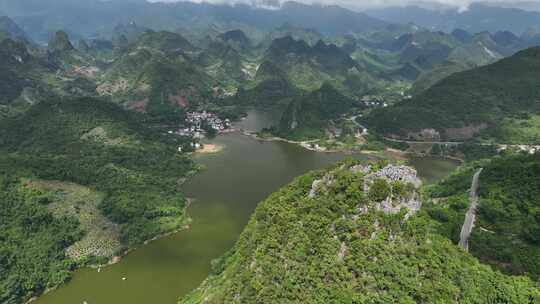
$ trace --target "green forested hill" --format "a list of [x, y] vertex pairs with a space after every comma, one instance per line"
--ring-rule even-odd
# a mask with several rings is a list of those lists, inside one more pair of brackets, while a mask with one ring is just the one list
[[[540, 155], [530, 155], [498, 157], [472, 166], [484, 168], [480, 176], [480, 198], [476, 224], [470, 239], [470, 245], [471, 253], [483, 261], [505, 272], [513, 274], [527, 274], [536, 279], [540, 276]], [[431, 189], [432, 197], [441, 198], [438, 204], [429, 205], [428, 209], [430, 214], [441, 223], [439, 231], [456, 241], [459, 239], [459, 233], [468, 204], [466, 191], [470, 185], [471, 178], [474, 168], [459, 171], [445, 181]]]
[[91, 187], [106, 193], [107, 197], [99, 208], [113, 221], [123, 225], [121, 237], [125, 244], [132, 244], [140, 242], [165, 231], [179, 227], [185, 218], [184, 209], [184, 200], [177, 188], [177, 181], [193, 168], [191, 161], [182, 154], [177, 152], [177, 148], [184, 143], [173, 141], [156, 132], [150, 131], [132, 114], [126, 112], [117, 106], [100, 100], [87, 98], [83, 99], [46, 101], [34, 106], [20, 117], [0, 122], [0, 162], [3, 172], [20, 177], [67, 181]]
[[135, 47], [142, 48], [148, 48], [157, 50], [165, 52], [175, 52], [180, 51], [187, 52], [195, 50], [195, 49], [191, 43], [179, 34], [171, 32], [165, 31], [161, 31], [157, 32], [149, 30], [140, 35], [135, 43]]
[[248, 52], [243, 50], [248, 49], [248, 46], [242, 47], [236, 46], [237, 42], [231, 40], [231, 42], [214, 41], [210, 42], [206, 49], [197, 56], [197, 63], [205, 67], [208, 74], [223, 83], [232, 85], [233, 87], [245, 83], [250, 76], [246, 71], [244, 64], [244, 53]]
[[56, 218], [47, 208], [48, 197], [37, 191], [33, 191], [18, 179], [7, 176], [3, 171], [0, 175], [0, 297], [0, 303], [11, 304], [22, 303], [34, 295], [42, 292], [47, 288], [54, 287], [65, 282], [69, 277], [70, 272], [76, 264], [65, 255], [64, 249], [82, 237], [83, 233], [76, 219], [64, 217]]
[[0, 42], [0, 53], [2, 60], [0, 63], [0, 88], [2, 92], [0, 96], [0, 104], [6, 105], [11, 102], [20, 95], [25, 86], [29, 86], [36, 82], [36, 77], [32, 77], [31, 71], [35, 66], [35, 62], [26, 62], [30, 59], [30, 55], [22, 42], [16, 42], [10, 39], [6, 39]]
[[236, 49], [249, 49], [251, 46], [251, 42], [250, 40], [245, 33], [241, 30], [237, 29], [238, 30], [233, 30], [225, 32], [219, 35], [218, 36], [219, 39], [229, 44]]
[[0, 118], [16, 116], [35, 104], [52, 96], [96, 96], [95, 76], [100, 72], [98, 60], [90, 55], [74, 49], [65, 32], [60, 31], [53, 36], [47, 49], [41, 49], [28, 43], [7, 39], [0, 42], [0, 91]]
[[23, 42], [27, 43], [31, 42], [27, 35], [13, 20], [6, 16], [0, 16], [0, 41], [8, 38], [14, 40]]
[[228, 103], [246, 105], [251, 105], [267, 107], [277, 106], [288, 103], [291, 97], [300, 95], [302, 91], [296, 87], [290, 80], [284, 71], [271, 61], [264, 61], [258, 68], [253, 82], [250, 87], [240, 88], [235, 96], [232, 97], [227, 100]]
[[110, 69], [108, 69], [97, 88], [98, 93], [103, 96], [110, 96], [115, 101], [122, 104], [129, 109], [144, 113], [157, 120], [178, 120], [182, 115], [182, 109], [190, 105], [198, 104], [209, 99], [213, 80], [210, 76], [206, 74], [200, 66], [192, 62], [181, 55], [167, 55], [146, 49], [139, 49], [124, 54], [118, 58]]
[[325, 83], [330, 83], [344, 94], [351, 96], [359, 96], [363, 94], [368, 90], [378, 85], [377, 81], [369, 72], [365, 70], [345, 52], [334, 44], [328, 44], [320, 40], [312, 47], [303, 40], [295, 40], [290, 35], [282, 38], [278, 38], [273, 41], [264, 54], [264, 60], [273, 62], [276, 65], [283, 71], [296, 87], [308, 91], [313, 91], [319, 88]]
[[356, 104], [355, 101], [345, 96], [328, 84], [324, 84], [321, 88], [313, 92], [293, 97], [284, 112], [279, 125], [278, 134], [283, 137], [294, 139], [310, 139], [322, 137], [331, 120], [336, 119], [352, 110]]
[[57, 31], [51, 38], [48, 43], [48, 49], [49, 51], [54, 53], [59, 52], [64, 52], [71, 51], [75, 49], [73, 45], [72, 45], [66, 32], [62, 31]]
[[[462, 250], [434, 231], [434, 222], [421, 211], [414, 216], [416, 192], [409, 182], [412, 175], [389, 174], [394, 177], [387, 179], [385, 174], [391, 172], [413, 172], [401, 167], [388, 166], [359, 167], [349, 163], [338, 165], [327, 171], [314, 172], [298, 178], [294, 182], [278, 191], [260, 204], [233, 249], [213, 264], [213, 272], [203, 284], [179, 303], [185, 304], [205, 303], [538, 303], [540, 294], [538, 287], [528, 278], [507, 276], [493, 270]], [[379, 202], [386, 198], [390, 200], [389, 206]], [[400, 175], [405, 181], [398, 181]]]
[[[454, 74], [438, 83], [426, 91], [411, 100], [406, 100], [394, 106], [376, 111], [368, 118], [369, 125], [381, 133], [403, 137], [413, 137], [421, 139], [430, 139], [442, 138], [450, 140], [471, 138], [482, 129], [487, 129], [488, 137], [507, 142], [515, 142], [519, 134], [514, 134], [513, 130], [522, 128], [524, 137], [519, 140], [538, 141], [538, 136], [534, 133], [525, 130], [528, 125], [535, 123], [535, 118], [540, 109], [540, 90], [538, 85], [540, 62], [540, 48], [530, 48], [493, 64], [468, 71]], [[438, 134], [429, 138], [418, 135], [424, 129], [435, 129]]]
[[[178, 147], [188, 150], [187, 139], [177, 139], [148, 128], [146, 124], [149, 119], [178, 118], [179, 103], [195, 101], [190, 98], [205, 91], [191, 86], [209, 86], [205, 75], [176, 56], [165, 57], [157, 49], [139, 50], [123, 57], [105, 74], [101, 70], [110, 68], [92, 54], [75, 50], [65, 32], [58, 32], [51, 40], [48, 51], [30, 50], [24, 43], [7, 39], [0, 42], [0, 163], [0, 303], [17, 304], [65, 282], [74, 268], [84, 263], [103, 263], [126, 250], [158, 235], [183, 228], [187, 224], [186, 201], [179, 189], [179, 183], [196, 168], [188, 157], [178, 151]], [[129, 112], [108, 100], [76, 97], [83, 95], [97, 96], [98, 92], [113, 92], [114, 98], [122, 99], [122, 94], [149, 98], [146, 109], [150, 116]], [[175, 40], [158, 33], [154, 47], [174, 48], [179, 45]], [[128, 83], [148, 91], [124, 93]]]
[[418, 95], [422, 93], [431, 87], [438, 82], [451, 75], [460, 72], [473, 68], [466, 64], [458, 62], [452, 62], [450, 61], [434, 66], [431, 70], [423, 72], [419, 74], [411, 89], [411, 94], [414, 96]]
[[273, 40], [289, 36], [296, 40], [302, 40], [306, 42], [310, 45], [315, 45], [319, 40], [324, 40], [324, 36], [316, 30], [312, 29], [308, 29], [301, 27], [294, 26], [289, 23], [285, 23], [269, 32], [264, 39], [263, 44], [266, 48], [270, 45]]
[[[19, 303], [49, 287], [53, 287], [65, 281], [75, 264], [71, 258], [67, 258], [65, 250], [80, 238], [95, 232], [105, 243], [89, 244], [92, 253], [102, 260], [111, 257], [110, 248], [98, 248], [111, 242], [125, 248], [139, 244], [157, 235], [179, 229], [186, 224], [186, 202], [179, 190], [179, 182], [196, 168], [190, 159], [178, 151], [178, 147], [188, 144], [147, 128], [140, 122], [142, 118], [111, 103], [95, 98], [45, 100], [33, 106], [22, 115], [0, 121], [0, 191], [2, 195], [0, 217], [0, 303]], [[95, 258], [84, 251], [76, 257]], [[89, 225], [87, 215], [97, 220]]]
[[6, 39], [0, 42], [0, 56], [2, 59], [0, 62], [0, 117], [2, 117], [3, 105], [8, 112], [7, 106], [12, 105], [23, 92], [26, 87], [28, 92], [30, 88], [35, 89], [40, 86], [41, 77], [44, 72], [50, 71], [44, 63], [30, 54], [26, 46], [23, 42]]

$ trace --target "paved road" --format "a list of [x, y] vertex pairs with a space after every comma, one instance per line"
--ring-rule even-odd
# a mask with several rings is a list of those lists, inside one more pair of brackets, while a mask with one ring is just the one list
[[[514, 148], [518, 148], [522, 150], [527, 150], [532, 149], [540, 151], [540, 145], [518, 144], [508, 144], [500, 143], [502, 144], [482, 143], [477, 143], [471, 142], [470, 144], [481, 146], [496, 146], [500, 149]], [[435, 144], [454, 145], [458, 145], [466, 143], [461, 141], [416, 141], [410, 140], [398, 139], [387, 137], [383, 137], [385, 140], [402, 143], [413, 144]]]
[[362, 133], [363, 135], [367, 135], [368, 133], [368, 129], [364, 126], [362, 124], [358, 123], [357, 118], [363, 116], [361, 115], [356, 115], [349, 118], [347, 119], [357, 125], [358, 127], [362, 129]]
[[396, 142], [411, 144], [434, 144], [453, 145], [459, 145], [465, 143], [463, 142], [441, 141], [414, 141], [397, 139], [386, 137], [382, 137], [386, 140]]
[[468, 241], [473, 228], [474, 227], [476, 211], [478, 204], [478, 196], [479, 178], [483, 168], [481, 168], [474, 174], [473, 178], [470, 191], [470, 202], [469, 210], [467, 211], [460, 235], [460, 240], [458, 245], [465, 250], [468, 251], [469, 245]]

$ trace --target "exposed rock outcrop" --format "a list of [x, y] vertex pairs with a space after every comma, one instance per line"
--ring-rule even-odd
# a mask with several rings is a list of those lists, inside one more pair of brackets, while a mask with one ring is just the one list
[[427, 129], [423, 129], [417, 132], [408, 132], [407, 134], [407, 138], [416, 140], [425, 141], [440, 141], [441, 139], [441, 135], [439, 131], [438, 131], [434, 129], [431, 128]]
[[390, 182], [400, 182], [413, 184], [415, 187], [419, 187], [421, 184], [421, 180], [417, 176], [417, 171], [410, 167], [402, 165], [389, 165], [381, 169], [366, 175], [365, 180], [366, 184], [370, 183], [374, 180], [378, 178], [382, 178]]
[[445, 138], [447, 138], [453, 140], [467, 140], [472, 138], [481, 131], [487, 128], [489, 126], [485, 123], [480, 123], [482, 124], [475, 125], [471, 125], [459, 128], [449, 128], [444, 130]]
[[[422, 182], [417, 176], [417, 171], [410, 167], [402, 165], [389, 165], [381, 169], [366, 175], [364, 179], [364, 192], [368, 193], [373, 182], [378, 179], [382, 179], [390, 183], [390, 184], [398, 182], [405, 185], [411, 185], [415, 188], [421, 187]], [[384, 212], [386, 214], [399, 214], [403, 208], [407, 210], [404, 220], [406, 220], [421, 208], [422, 204], [416, 192], [412, 191], [403, 195], [397, 195], [397, 193], [393, 193], [382, 201], [377, 203], [373, 206], [375, 210]], [[396, 192], [394, 188], [391, 192]]]
[[308, 195], [309, 198], [314, 198], [317, 194], [318, 191], [324, 187], [325, 187], [329, 186], [332, 182], [332, 176], [329, 174], [327, 174], [321, 179], [313, 181], [311, 189]]
[[[363, 181], [361, 188], [365, 195], [369, 197], [370, 189], [376, 180], [384, 180], [388, 187], [388, 195], [386, 195], [379, 201], [372, 201], [368, 204], [360, 203], [357, 208], [358, 214], [366, 214], [371, 211], [380, 211], [386, 214], [397, 214], [406, 209], [404, 221], [421, 209], [422, 204], [415, 189], [421, 186], [422, 182], [417, 176], [417, 171], [410, 167], [402, 165], [395, 165], [391, 164], [377, 170], [373, 165], [356, 165], [349, 168], [349, 171], [355, 174], [363, 175]], [[315, 198], [320, 193], [331, 186], [335, 180], [331, 171], [319, 179], [314, 180], [307, 198]]]

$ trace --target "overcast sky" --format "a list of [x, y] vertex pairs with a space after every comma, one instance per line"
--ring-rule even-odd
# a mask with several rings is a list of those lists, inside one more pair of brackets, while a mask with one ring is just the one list
[[[361, 9], [377, 7], [404, 5], [420, 2], [417, 0], [294, 0], [299, 2], [308, 3], [337, 4], [344, 7]], [[540, 8], [540, 0], [527, 0], [523, 1], [517, 0], [423, 0], [421, 2], [453, 6], [465, 10], [468, 6], [470, 4], [474, 2], [495, 2], [502, 3], [506, 6], [527, 7], [531, 7], [537, 4]], [[189, 0], [195, 2], [224, 3], [253, 3], [251, 2], [261, 3], [268, 1], [272, 2], [277, 1], [283, 2], [287, 0]], [[186, 0], [148, 0], [152, 2], [165, 2], [184, 1]]]

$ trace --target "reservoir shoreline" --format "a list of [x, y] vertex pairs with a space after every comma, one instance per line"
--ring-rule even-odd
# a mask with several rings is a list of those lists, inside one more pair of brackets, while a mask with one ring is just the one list
[[[177, 233], [170, 233], [157, 237], [143, 245], [131, 250], [121, 258], [120, 262], [103, 268], [99, 274], [95, 268], [83, 268], [76, 270], [71, 281], [57, 289], [39, 297], [34, 303], [43, 304], [61, 304], [86, 303], [112, 304], [129, 302], [133, 304], [158, 303], [175, 303], [178, 298], [196, 288], [208, 275], [211, 270], [211, 261], [221, 256], [233, 246], [259, 202], [265, 199], [268, 195], [289, 183], [292, 179], [309, 171], [323, 168], [347, 157], [366, 159], [375, 157], [363, 154], [349, 154], [340, 152], [328, 153], [319, 153], [307, 150], [299, 145], [280, 141], [262, 141], [238, 132], [233, 132], [220, 135], [208, 142], [224, 148], [215, 153], [194, 153], [194, 159], [203, 169], [187, 179], [181, 187], [185, 197], [190, 197], [187, 212], [192, 221]], [[444, 160], [429, 159], [425, 161], [420, 158], [419, 163], [424, 163], [424, 168], [418, 172], [435, 169], [441, 175], [453, 169], [457, 164]]]

